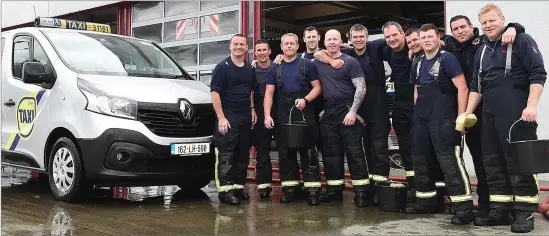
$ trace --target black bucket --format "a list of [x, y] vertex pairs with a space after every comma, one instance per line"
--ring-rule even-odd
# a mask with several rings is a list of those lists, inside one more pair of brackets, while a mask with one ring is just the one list
[[292, 112], [295, 107], [294, 105], [290, 111], [289, 118], [287, 123], [282, 122], [277, 132], [277, 136], [279, 136], [276, 141], [280, 140], [281, 144], [286, 146], [297, 149], [310, 148], [314, 147], [317, 142], [319, 134], [319, 129], [318, 125], [315, 121], [307, 122], [304, 115], [302, 110], [302, 121], [292, 121]]
[[405, 211], [407, 199], [407, 183], [403, 182], [391, 181], [376, 182], [378, 194], [378, 205], [379, 209], [383, 211], [394, 212], [401, 212]]
[[509, 173], [514, 174], [526, 174], [549, 173], [549, 140], [535, 140], [515, 141], [511, 141], [511, 132], [515, 124], [521, 120], [519, 119], [513, 123], [509, 130], [508, 141], [510, 145], [511, 151], [512, 164], [511, 162]]

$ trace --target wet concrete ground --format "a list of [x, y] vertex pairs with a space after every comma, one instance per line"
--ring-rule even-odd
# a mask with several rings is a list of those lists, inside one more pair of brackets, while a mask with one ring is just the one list
[[[219, 203], [214, 183], [197, 192], [186, 192], [175, 186], [120, 188], [102, 188], [95, 191], [93, 201], [83, 204], [71, 204], [55, 201], [46, 183], [30, 179], [29, 171], [7, 169], [2, 172], [2, 235], [285, 235], [412, 235], [482, 235], [511, 234], [509, 226], [494, 227], [456, 226], [450, 224], [450, 214], [426, 215], [408, 215], [404, 213], [383, 212], [372, 206], [365, 208], [356, 208], [352, 202], [353, 192], [345, 191], [343, 203], [325, 203], [319, 206], [309, 206], [305, 201], [288, 204], [279, 203], [281, 186], [275, 186], [272, 198], [267, 200], [258, 200], [256, 185], [250, 182], [245, 188], [251, 195], [251, 199], [240, 206], [230, 206]], [[549, 235], [549, 222], [539, 214], [535, 214], [536, 220], [536, 229], [530, 235]], [[541, 200], [549, 194], [543, 192]]]

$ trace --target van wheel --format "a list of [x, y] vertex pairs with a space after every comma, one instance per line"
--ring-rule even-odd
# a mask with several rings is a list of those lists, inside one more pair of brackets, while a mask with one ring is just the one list
[[56, 199], [67, 202], [74, 202], [83, 200], [90, 196], [91, 191], [93, 187], [86, 179], [83, 168], [79, 152], [76, 146], [72, 140], [65, 137], [60, 137], [55, 143], [50, 153], [48, 170], [50, 187]]
[[205, 178], [201, 177], [203, 178], [199, 178], [193, 182], [187, 183], [179, 183], [178, 186], [179, 187], [182, 189], [189, 191], [194, 191], [202, 189], [204, 187], [209, 184], [211, 180], [208, 179], [210, 178]]

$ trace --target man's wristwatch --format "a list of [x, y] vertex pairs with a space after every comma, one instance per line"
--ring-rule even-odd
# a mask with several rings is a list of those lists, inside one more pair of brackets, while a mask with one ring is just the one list
[[309, 103], [309, 100], [304, 97], [301, 99], [304, 99], [307, 104]]

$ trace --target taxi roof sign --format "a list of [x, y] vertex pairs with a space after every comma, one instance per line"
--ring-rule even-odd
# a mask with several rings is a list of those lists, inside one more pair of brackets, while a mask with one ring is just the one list
[[37, 17], [34, 23], [35, 27], [46, 27], [53, 28], [72, 29], [77, 30], [90, 31], [106, 33], [111, 33], [111, 29], [109, 25], [105, 24], [101, 24], [88, 22], [70, 20], [51, 18], [47, 18]]

